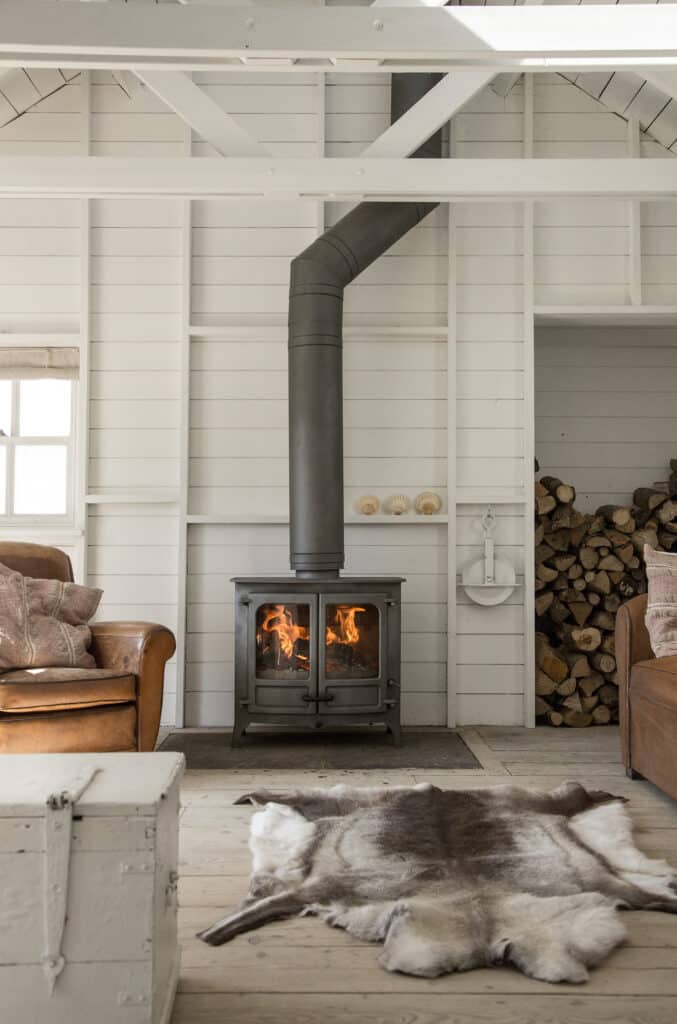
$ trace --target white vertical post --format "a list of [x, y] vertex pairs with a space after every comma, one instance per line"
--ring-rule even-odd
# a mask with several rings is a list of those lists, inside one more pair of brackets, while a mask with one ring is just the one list
[[[181, 283], [180, 372], [179, 477], [177, 572], [176, 698], [174, 726], [183, 729], [185, 722], [186, 656], [188, 547], [188, 510], [190, 451], [190, 440], [191, 304], [192, 257], [192, 202], [188, 199], [181, 199]], [[192, 129], [184, 124], [183, 145], [185, 155], [190, 157], [192, 150]]]
[[[632, 305], [642, 305], [642, 271], [641, 232], [641, 201], [634, 199], [628, 201], [628, 250], [629, 254], [628, 279], [629, 300]], [[627, 124], [628, 156], [637, 159], [641, 158], [640, 133], [639, 122], [634, 118], [629, 118]]]
[[[80, 299], [79, 322], [79, 377], [77, 389], [77, 430], [75, 488], [76, 499], [75, 524], [80, 534], [77, 544], [76, 575], [83, 583], [87, 583], [88, 553], [88, 506], [86, 501], [89, 475], [89, 436], [90, 420], [89, 397], [90, 347], [90, 285], [91, 281], [90, 250], [91, 200], [83, 196], [79, 201], [79, 220], [80, 234], [79, 257], [79, 289]], [[83, 71], [80, 78], [80, 153], [85, 156], [91, 155], [91, 72]]]
[[[524, 513], [524, 725], [531, 728], [535, 725], [535, 575], [534, 540], [533, 485], [535, 448], [534, 367], [534, 201], [528, 201], [523, 204], [523, 358], [524, 450], [523, 459]], [[524, 81], [524, 130], [523, 141], [524, 157], [528, 159], [533, 156], [534, 113], [533, 76], [526, 74]]]
[[[456, 453], [457, 409], [457, 263], [455, 206], [451, 202], [447, 205], [448, 215], [448, 271], [447, 294], [447, 475], [448, 511], [447, 541], [448, 547], [447, 566], [447, 728], [455, 728], [457, 721], [457, 556], [457, 476]], [[449, 122], [449, 155], [454, 156], [454, 121]]]

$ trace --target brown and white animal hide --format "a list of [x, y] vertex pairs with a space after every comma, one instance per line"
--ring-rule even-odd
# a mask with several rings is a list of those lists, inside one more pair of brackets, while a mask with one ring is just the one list
[[508, 786], [466, 791], [444, 791], [431, 785], [383, 789], [353, 789], [343, 786], [286, 793], [254, 792], [237, 800], [265, 806], [251, 820], [250, 848], [254, 859], [250, 890], [239, 910], [198, 935], [215, 946], [273, 919], [311, 913], [361, 939], [385, 944], [380, 962], [388, 970], [428, 977], [509, 962], [531, 977], [551, 982], [584, 982], [588, 967], [599, 963], [624, 939], [625, 931], [615, 911], [619, 908], [677, 912], [677, 876], [666, 862], [648, 859], [634, 845], [624, 799], [568, 782], [549, 793]]

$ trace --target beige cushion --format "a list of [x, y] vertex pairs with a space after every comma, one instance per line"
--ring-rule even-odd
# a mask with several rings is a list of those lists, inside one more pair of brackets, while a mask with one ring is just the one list
[[96, 611], [102, 595], [100, 590], [54, 579], [42, 580], [24, 576], [0, 563], [0, 670], [36, 667], [94, 667], [94, 660], [88, 651], [92, 635], [87, 624]]
[[10, 671], [0, 674], [0, 713], [13, 713], [68, 710], [129, 702], [136, 699], [136, 679], [134, 675], [113, 670], [54, 667]]
[[646, 625], [649, 633], [652, 649], [657, 657], [668, 657], [677, 655], [677, 554], [657, 551], [645, 544], [644, 553], [648, 579], [648, 600], [646, 618]]

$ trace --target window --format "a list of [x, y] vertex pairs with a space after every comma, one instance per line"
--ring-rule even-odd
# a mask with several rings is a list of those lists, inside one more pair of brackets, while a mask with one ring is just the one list
[[0, 522], [25, 521], [26, 517], [63, 521], [73, 519], [73, 483], [74, 451], [73, 436], [75, 396], [73, 380], [48, 376], [44, 378], [31, 375], [25, 379], [0, 379]]

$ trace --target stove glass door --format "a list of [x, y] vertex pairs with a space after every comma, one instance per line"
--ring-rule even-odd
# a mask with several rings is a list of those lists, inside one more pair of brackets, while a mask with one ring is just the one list
[[385, 601], [382, 597], [374, 595], [328, 595], [320, 595], [320, 638], [318, 701], [321, 713], [344, 713], [348, 711], [368, 711], [382, 708], [385, 688], [385, 632], [387, 619]]
[[317, 669], [315, 652], [317, 629], [317, 599], [315, 595], [301, 595], [297, 593], [277, 595], [253, 601], [250, 606], [251, 630], [249, 677], [250, 681], [250, 706], [269, 712], [314, 713], [316, 706], [316, 689]]

